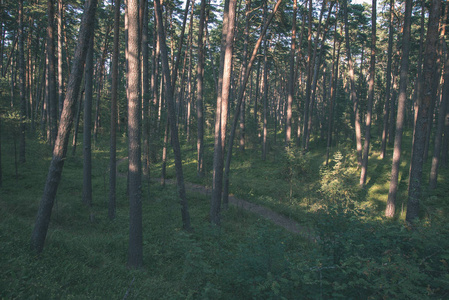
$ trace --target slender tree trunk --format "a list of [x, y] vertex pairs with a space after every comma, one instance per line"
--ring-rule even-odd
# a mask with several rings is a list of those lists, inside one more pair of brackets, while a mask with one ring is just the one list
[[422, 91], [420, 98], [413, 145], [410, 172], [409, 180], [408, 199], [406, 218], [407, 222], [413, 222], [419, 215], [419, 207], [421, 195], [421, 185], [423, 161], [427, 127], [430, 126], [428, 116], [432, 101], [435, 101], [432, 87], [435, 76], [435, 64], [437, 53], [438, 34], [439, 20], [441, 12], [441, 0], [432, 0], [429, 15], [429, 19], [426, 42], [426, 49], [424, 55], [425, 59], [423, 69], [423, 80]]
[[77, 146], [77, 142], [79, 127], [80, 118], [81, 114], [81, 110], [83, 109], [83, 101], [82, 101], [84, 94], [84, 88], [85, 84], [84, 82], [84, 78], [83, 76], [81, 87], [77, 101], [77, 109], [75, 121], [73, 137], [72, 142], [72, 156], [75, 156]]
[[398, 187], [399, 172], [401, 155], [402, 138], [405, 115], [407, 93], [407, 87], [409, 64], [409, 54], [410, 48], [411, 26], [412, 0], [407, 0], [405, 10], [405, 18], [404, 22], [402, 47], [403, 49], [401, 64], [401, 68], [399, 88], [398, 108], [396, 121], [396, 125], [394, 146], [392, 166], [389, 191], [385, 214], [387, 218], [393, 218], [395, 213], [395, 205]]
[[167, 149], [169, 141], [169, 122], [168, 115], [165, 122], [164, 141], [162, 152], [162, 157], [161, 174], [161, 178], [160, 182], [161, 186], [165, 186], [166, 173], [167, 153]]
[[108, 218], [111, 220], [115, 219], [116, 215], [116, 167], [117, 169], [116, 160], [116, 152], [117, 116], [118, 80], [118, 75], [119, 54], [120, 56], [119, 47], [120, 12], [120, 0], [114, 0], [114, 34], [113, 49], [112, 64], [111, 103], [110, 149], [109, 186]]
[[[433, 154], [430, 174], [429, 181], [429, 185], [431, 189], [435, 189], [437, 185], [438, 172], [440, 159], [440, 153], [442, 141], [444, 126], [445, 119], [447, 110], [447, 106], [449, 94], [449, 57], [444, 39], [446, 27], [444, 25], [441, 31], [441, 47], [447, 51], [440, 51], [442, 57], [445, 53], [446, 55], [444, 70], [444, 81], [441, 100], [439, 109], [438, 116], [437, 130], [435, 134], [434, 149]], [[447, 20], [448, 15], [449, 11], [449, 7], [448, 3], [446, 3], [444, 16], [442, 20]]]
[[366, 185], [367, 174], [370, 142], [371, 128], [372, 113], [374, 98], [374, 93], [376, 53], [376, 31], [377, 9], [377, 0], [372, 0], [372, 32], [370, 68], [369, 88], [368, 93], [368, 99], [366, 119], [365, 138], [364, 146], [363, 151], [361, 173], [359, 185], [362, 186]]
[[128, 115], [128, 147], [129, 167], [128, 171], [129, 189], [130, 216], [129, 233], [128, 262], [128, 266], [134, 268], [138, 268], [142, 266], [143, 262], [143, 244], [142, 221], [141, 181], [141, 155], [140, 124], [139, 119], [141, 118], [139, 90], [139, 86], [140, 82], [139, 77], [140, 68], [139, 53], [140, 42], [139, 33], [139, 0], [127, 0], [128, 14], [128, 41], [127, 45], [128, 51]]
[[234, 115], [233, 125], [232, 126], [226, 155], [226, 160], [224, 177], [223, 200], [224, 207], [227, 207], [228, 203], [229, 185], [229, 179], [230, 167], [232, 156], [232, 152], [234, 140], [240, 113], [242, 109], [242, 105], [245, 93], [246, 86], [250, 76], [254, 62], [257, 56], [258, 51], [261, 45], [266, 33], [267, 29], [278, 9], [282, 1], [283, 0], [278, 0], [272, 12], [264, 26], [257, 41], [255, 45], [250, 59], [248, 65], [244, 64], [242, 70], [242, 75], [240, 83], [239, 88], [237, 99], [236, 111]]
[[149, 129], [150, 129], [149, 116], [149, 103], [150, 99], [149, 82], [149, 61], [148, 28], [148, 4], [146, 0], [142, 0], [141, 5], [144, 7], [140, 10], [143, 12], [142, 21], [142, 43], [141, 47], [142, 55], [142, 67], [141, 65], [142, 73], [142, 103], [143, 129], [142, 133], [143, 137], [143, 174], [147, 179], [147, 185], [149, 189], [150, 169], [150, 161], [149, 157], [150, 141], [149, 143], [150, 138]]
[[19, 33], [18, 31], [19, 39], [19, 73], [20, 95], [20, 132], [19, 158], [19, 163], [26, 163], [26, 116], [26, 95], [25, 72], [24, 44], [24, 39], [23, 12], [23, 0], [19, 0]]
[[386, 96], [384, 110], [383, 126], [382, 137], [381, 152], [380, 156], [383, 160], [386, 155], [386, 150], [388, 135], [388, 122], [390, 117], [390, 113], [393, 114], [393, 112], [390, 112], [390, 101], [392, 101], [391, 96], [391, 70], [393, 51], [393, 33], [394, 27], [393, 29], [394, 13], [394, 0], [390, 0], [389, 19], [389, 32], [388, 43], [387, 58], [386, 81]]
[[[266, 160], [267, 152], [267, 138], [268, 130], [267, 126], [268, 118], [268, 85], [269, 87], [268, 78], [268, 42], [266, 38], [264, 41], [264, 53], [263, 60], [264, 58], [263, 67], [263, 117], [262, 140], [262, 160]], [[264, 22], [266, 22], [267, 14], [266, 2], [264, 8]]]
[[292, 121], [292, 105], [295, 92], [295, 88], [294, 84], [295, 80], [295, 74], [294, 65], [295, 67], [296, 43], [295, 39], [296, 37], [296, 24], [297, 4], [297, 0], [293, 0], [293, 5], [292, 30], [291, 42], [290, 59], [290, 69], [288, 85], [287, 109], [286, 116], [286, 136], [285, 140], [287, 145], [291, 142]]
[[58, 111], [56, 85], [55, 55], [54, 42], [55, 37], [54, 36], [54, 0], [48, 0], [47, 3], [48, 15], [47, 38], [47, 46], [48, 68], [48, 80], [49, 78], [48, 92], [50, 119], [50, 144], [54, 145], [56, 139], [57, 133], [57, 121]]
[[358, 99], [356, 91], [356, 85], [354, 77], [354, 70], [353, 63], [351, 55], [349, 37], [348, 12], [347, 4], [347, 0], [343, 0], [344, 17], [345, 27], [345, 32], [346, 48], [348, 61], [349, 73], [350, 85], [351, 93], [350, 91], [351, 99], [353, 104], [353, 108], [355, 127], [356, 144], [357, 154], [357, 159], [360, 166], [362, 162], [362, 152], [361, 131], [360, 116]]
[[93, 54], [94, 36], [92, 35], [86, 59], [85, 72], [85, 90], [84, 113], [83, 136], [83, 203], [90, 207], [92, 204], [92, 170], [91, 147], [91, 141], [92, 135], [91, 131], [92, 127], [92, 109], [93, 87]]
[[306, 89], [306, 95], [304, 103], [304, 108], [303, 134], [303, 150], [307, 151], [306, 145], [307, 145], [306, 141], [308, 133], [308, 125], [310, 97], [311, 93], [312, 75], [312, 12], [313, 8], [312, 4], [312, 0], [309, 0], [308, 13], [308, 44], [307, 65], [306, 70], [307, 74]]
[[58, 62], [58, 88], [59, 102], [58, 100], [59, 106], [59, 117], [62, 112], [64, 96], [63, 93], [63, 67], [62, 62], [63, 54], [62, 50], [63, 46], [63, 32], [62, 34], [63, 27], [62, 23], [63, 24], [62, 20], [63, 16], [63, 0], [59, 0], [57, 1], [58, 7], [57, 30], [58, 36], [58, 58], [57, 56]]
[[223, 158], [224, 152], [226, 127], [227, 123], [228, 103], [230, 91], [232, 63], [234, 32], [236, 5], [237, 0], [226, 0], [223, 18], [222, 42], [218, 88], [216, 115], [215, 128], [214, 153], [213, 158], [213, 185], [210, 212], [210, 222], [215, 225], [220, 225], [220, 219], [221, 201], [223, 182]]
[[203, 35], [205, 19], [206, 0], [201, 0], [201, 6], [199, 27], [198, 38], [198, 53], [197, 76], [197, 139], [197, 173], [198, 177], [204, 177], [204, 136], [203, 97], [203, 84], [204, 62], [204, 54]]
[[179, 141], [175, 110], [175, 103], [173, 97], [172, 79], [171, 79], [168, 61], [168, 51], [167, 49], [165, 33], [162, 21], [162, 11], [161, 4], [158, 0], [154, 1], [159, 39], [160, 42], [163, 73], [165, 80], [165, 92], [167, 101], [169, 122], [171, 135], [171, 139], [174, 153], [176, 174], [181, 207], [181, 213], [183, 225], [183, 229], [187, 230], [191, 230], [190, 219], [186, 195], [182, 164], [181, 151]]
[[97, 0], [90, 0], [85, 10], [81, 23], [78, 42], [76, 47], [75, 54], [67, 89], [57, 137], [53, 151], [53, 155], [48, 174], [42, 198], [40, 202], [35, 225], [31, 237], [31, 250], [38, 253], [42, 252], [49, 225], [52, 210], [57, 190], [61, 177], [67, 150], [70, 129], [73, 119], [75, 105], [81, 82], [88, 45], [92, 33], [91, 29], [94, 22], [95, 12], [97, 4]]

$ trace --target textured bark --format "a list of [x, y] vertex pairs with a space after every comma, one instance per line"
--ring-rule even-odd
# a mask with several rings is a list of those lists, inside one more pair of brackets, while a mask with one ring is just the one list
[[390, 117], [390, 113], [393, 114], [393, 112], [390, 112], [390, 101], [392, 101], [391, 96], [391, 69], [393, 52], [393, 36], [394, 4], [394, 0], [390, 0], [389, 19], [389, 32], [388, 43], [387, 58], [386, 81], [386, 85], [384, 113], [383, 124], [382, 138], [381, 151], [380, 158], [384, 159], [386, 155], [386, 150], [388, 135], [388, 125]]
[[361, 130], [359, 107], [358, 99], [356, 91], [356, 85], [354, 77], [354, 70], [353, 63], [351, 55], [349, 39], [348, 11], [347, 4], [347, 0], [343, 0], [344, 19], [345, 25], [345, 35], [346, 47], [348, 63], [349, 71], [350, 86], [350, 90], [351, 99], [353, 104], [353, 108], [354, 118], [357, 156], [358, 163], [361, 165], [362, 159], [362, 153]]
[[237, 0], [226, 0], [223, 18], [222, 40], [218, 86], [214, 142], [213, 169], [213, 186], [210, 211], [210, 220], [212, 224], [219, 225], [220, 221], [221, 200], [223, 181], [223, 162], [225, 135], [227, 122], [228, 104], [230, 88], [232, 63], [234, 32], [236, 5]]
[[372, 112], [374, 97], [375, 70], [376, 54], [376, 30], [377, 8], [377, 0], [372, 0], [372, 22], [371, 45], [370, 72], [367, 109], [366, 118], [365, 139], [362, 158], [361, 174], [359, 183], [363, 187], [366, 183], [368, 167], [368, 163], [370, 142], [371, 128]]
[[57, 30], [58, 36], [58, 55], [57, 59], [58, 63], [58, 90], [59, 102], [58, 100], [59, 106], [59, 115], [62, 113], [64, 96], [63, 93], [63, 68], [62, 64], [63, 52], [62, 47], [63, 49], [63, 32], [62, 34], [63, 27], [62, 23], [63, 13], [63, 0], [59, 0], [57, 1], [58, 7]]
[[51, 145], [54, 145], [56, 139], [57, 133], [57, 126], [58, 106], [57, 102], [56, 79], [55, 61], [54, 32], [54, 0], [48, 0], [47, 5], [48, 16], [47, 37], [47, 46], [48, 68], [48, 101], [50, 116], [49, 124], [50, 132], [50, 137], [49, 141]]
[[204, 30], [205, 16], [206, 0], [201, 0], [200, 20], [199, 24], [198, 35], [198, 53], [197, 76], [197, 139], [197, 173], [198, 177], [204, 177], [204, 136], [203, 97], [203, 91], [204, 55], [204, 47], [203, 42], [204, 36], [203, 34]]
[[141, 118], [139, 90], [140, 81], [139, 40], [139, 0], [127, 0], [128, 14], [128, 41], [127, 45], [128, 53], [128, 71], [127, 73], [128, 87], [128, 155], [129, 159], [128, 164], [129, 197], [130, 211], [128, 258], [128, 266], [132, 268], [138, 268], [142, 266], [143, 262], [143, 244], [142, 221], [141, 179], [141, 152], [140, 129], [140, 123], [139, 119]]
[[398, 186], [399, 173], [401, 154], [402, 141], [407, 95], [407, 87], [409, 64], [409, 54], [410, 48], [411, 26], [412, 0], [406, 0], [405, 15], [403, 34], [403, 39], [402, 46], [403, 50], [401, 64], [401, 69], [399, 87], [398, 109], [397, 113], [394, 146], [392, 166], [389, 190], [386, 210], [384, 215], [388, 218], [393, 218], [395, 213], [395, 205]]
[[92, 204], [92, 160], [91, 156], [92, 124], [93, 77], [93, 37], [92, 35], [86, 59], [85, 70], [85, 95], [84, 108], [83, 141], [83, 203], [89, 206], [93, 205]]
[[244, 98], [246, 86], [250, 76], [254, 62], [257, 56], [258, 51], [261, 45], [266, 33], [267, 29], [278, 9], [282, 1], [283, 0], [278, 0], [272, 12], [263, 27], [258, 40], [255, 45], [250, 59], [248, 65], [244, 65], [242, 69], [242, 79], [240, 83], [237, 98], [236, 112], [235, 112], [226, 155], [227, 155], [226, 160], [224, 177], [223, 198], [223, 202], [225, 208], [228, 204], [229, 184], [229, 179], [230, 167], [232, 156], [232, 152], [234, 140], [239, 118], [239, 114], [241, 113], [243, 100]]
[[424, 56], [422, 91], [420, 94], [418, 112], [416, 122], [410, 169], [408, 196], [408, 201], [406, 219], [409, 222], [413, 222], [419, 215], [419, 209], [421, 194], [421, 186], [423, 162], [427, 127], [430, 126], [428, 116], [432, 101], [435, 101], [435, 95], [431, 94], [434, 91], [432, 87], [435, 76], [435, 63], [437, 55], [438, 32], [439, 20], [441, 12], [441, 0], [432, 0], [429, 15], [429, 19]]
[[[444, 25], [441, 31], [441, 47], [445, 49], [446, 58], [444, 68], [444, 81], [441, 100], [438, 115], [437, 132], [436, 130], [435, 136], [434, 147], [432, 161], [429, 180], [429, 185], [431, 189], [435, 189], [437, 185], [438, 173], [440, 162], [440, 153], [444, 128], [445, 118], [446, 117], [449, 93], [449, 57], [447, 53], [446, 45], [444, 39], [446, 27]], [[445, 12], [443, 20], [447, 20], [448, 15], [449, 11], [449, 5], [446, 4], [445, 8]], [[440, 51], [442, 57], [443, 55], [443, 51]]]
[[149, 12], [147, 0], [142, 0], [141, 5], [142, 9], [141, 10], [143, 14], [142, 19], [142, 26], [141, 30], [142, 32], [142, 42], [141, 46], [142, 58], [142, 64], [141, 68], [142, 72], [142, 120], [143, 124], [142, 129], [143, 155], [143, 174], [147, 179], [147, 184], [149, 188], [150, 180], [150, 162], [149, 155], [150, 143], [150, 139], [149, 128], [150, 130], [149, 111], [150, 92], [149, 87], [149, 52], [148, 37], [149, 39], [148, 30], [148, 16]]
[[19, 56], [18, 60], [19, 66], [19, 79], [20, 101], [20, 130], [19, 161], [21, 164], [26, 162], [26, 106], [26, 97], [25, 68], [24, 45], [24, 36], [23, 13], [23, 0], [19, 0], [19, 45]]
[[165, 94], [167, 102], [172, 145], [174, 154], [179, 198], [180, 198], [182, 222], [183, 224], [183, 229], [187, 230], [191, 230], [190, 219], [186, 195], [182, 164], [181, 151], [179, 141], [175, 110], [175, 103], [173, 97], [172, 79], [171, 79], [168, 61], [168, 52], [164, 28], [162, 21], [162, 10], [160, 2], [157, 0], [154, 2], [160, 46], [160, 50], [162, 61], [162, 67], [165, 80]]
[[297, 0], [293, 0], [293, 5], [292, 30], [291, 42], [290, 59], [290, 69], [288, 85], [287, 109], [286, 116], [286, 135], [285, 140], [287, 145], [291, 142], [292, 121], [292, 105], [295, 92], [295, 88], [294, 84], [295, 80], [295, 70], [294, 70], [296, 50], [296, 26], [297, 4]]
[[76, 47], [74, 59], [67, 87], [67, 92], [65, 97], [64, 106], [59, 125], [58, 133], [48, 173], [43, 195], [40, 202], [35, 224], [31, 237], [31, 250], [38, 253], [42, 252], [49, 225], [52, 210], [57, 190], [61, 177], [67, 150], [70, 128], [72, 124], [75, 106], [81, 82], [88, 45], [92, 32], [90, 29], [93, 26], [97, 0], [91, 0], [87, 6], [82, 19], [78, 42]]

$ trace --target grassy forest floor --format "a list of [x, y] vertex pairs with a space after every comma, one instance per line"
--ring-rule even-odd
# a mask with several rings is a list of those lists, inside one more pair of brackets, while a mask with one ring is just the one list
[[[267, 161], [260, 160], [260, 150], [250, 148], [241, 153], [236, 149], [231, 171], [230, 190], [235, 197], [263, 207], [293, 220], [305, 228], [310, 228], [320, 239], [311, 239], [288, 231], [259, 215], [234, 206], [222, 213], [222, 227], [210, 227], [209, 222], [209, 198], [206, 188], [211, 186], [212, 147], [208, 147], [205, 156], [207, 175], [202, 179], [197, 177], [194, 145], [183, 144], [185, 179], [189, 184], [204, 187], [200, 192], [190, 189], [187, 194], [194, 232], [182, 232], [180, 208], [175, 185], [168, 184], [163, 187], [157, 182], [143, 185], [144, 268], [132, 271], [126, 267], [128, 240], [128, 201], [126, 195], [126, 176], [118, 176], [117, 217], [112, 223], [107, 217], [109, 148], [107, 139], [98, 141], [93, 153], [93, 207], [89, 208], [82, 204], [82, 148], [73, 156], [69, 155], [65, 165], [44, 250], [40, 257], [35, 257], [29, 249], [29, 242], [51, 157], [50, 147], [36, 139], [29, 139], [27, 146], [27, 162], [15, 168], [14, 145], [10, 137], [4, 137], [2, 148], [3, 185], [0, 190], [0, 299], [37, 299], [331, 299], [337, 298], [368, 299], [444, 299], [449, 297], [449, 226], [447, 221], [449, 209], [449, 173], [445, 169], [440, 176], [438, 189], [431, 192], [425, 190], [422, 204], [422, 220], [415, 231], [404, 225], [408, 168], [407, 161], [403, 160], [396, 220], [387, 220], [383, 218], [389, 183], [390, 159], [380, 160], [374, 151], [369, 164], [367, 187], [361, 190], [357, 184], [359, 174], [351, 147], [342, 145], [334, 149], [329, 168], [324, 165], [325, 148], [313, 143], [313, 150], [305, 155], [293, 148], [285, 150], [279, 145], [272, 145]], [[117, 158], [124, 159], [127, 155], [125, 139], [121, 139]], [[173, 159], [169, 155], [167, 178], [173, 180], [175, 176]], [[152, 165], [150, 176], [157, 179], [161, 167], [160, 163]], [[126, 172], [126, 162], [117, 166], [121, 175]]]

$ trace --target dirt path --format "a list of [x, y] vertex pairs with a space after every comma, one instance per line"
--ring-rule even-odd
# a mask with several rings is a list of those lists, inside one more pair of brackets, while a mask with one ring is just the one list
[[[229, 204], [261, 216], [277, 225], [282, 227], [288, 231], [292, 233], [300, 235], [308, 239], [312, 240], [316, 240], [316, 238], [311, 230], [301, 225], [297, 222], [285, 216], [275, 212], [270, 209], [260, 205], [252, 203], [242, 199], [240, 199], [230, 195], [229, 198]], [[204, 195], [211, 195], [211, 189], [207, 187], [193, 183], [185, 182], [186, 190], [191, 192], [198, 193]], [[170, 179], [166, 179], [165, 182], [166, 184], [175, 185], [177, 180]], [[117, 166], [118, 165], [128, 158], [123, 158], [117, 161]], [[117, 172], [117, 175], [121, 177], [126, 176], [125, 174]], [[159, 179], [155, 179], [155, 182], [160, 180]]]

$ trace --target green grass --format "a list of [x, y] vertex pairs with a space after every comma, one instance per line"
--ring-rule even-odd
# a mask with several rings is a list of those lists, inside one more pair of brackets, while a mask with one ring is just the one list
[[[28, 141], [27, 163], [20, 165], [16, 179], [12, 143], [4, 138], [3, 151], [3, 185], [0, 191], [0, 299], [122, 299], [128, 292], [128, 299], [255, 299], [376, 298], [429, 298], [442, 299], [448, 295], [449, 270], [447, 264], [449, 258], [447, 236], [448, 189], [443, 183], [432, 193], [426, 191], [423, 202], [423, 221], [418, 232], [409, 232], [403, 225], [398, 211], [398, 220], [387, 221], [382, 218], [388, 186], [389, 159], [382, 161], [374, 150], [370, 163], [368, 186], [362, 190], [353, 182], [358, 182], [358, 172], [352, 151], [339, 146], [343, 159], [343, 169], [323, 169], [325, 152], [319, 147], [302, 156], [296, 151], [292, 157], [286, 156], [283, 147], [273, 145], [268, 159], [261, 162], [258, 150], [249, 145], [244, 153], [235, 152], [231, 174], [231, 192], [239, 197], [268, 207], [313, 228], [320, 237], [319, 241], [313, 242], [291, 234], [258, 216], [233, 207], [222, 213], [222, 227], [210, 227], [209, 222], [209, 197], [188, 192], [189, 208], [194, 232], [182, 232], [181, 211], [175, 186], [152, 183], [149, 190], [143, 183], [144, 267], [136, 271], [126, 267], [128, 240], [128, 200], [126, 196], [126, 176], [119, 176], [117, 184], [117, 218], [112, 222], [107, 219], [108, 178], [108, 141], [99, 140], [93, 152], [93, 207], [89, 208], [82, 204], [82, 159], [80, 146], [76, 155], [67, 157], [43, 253], [38, 258], [29, 250], [29, 241], [50, 161], [51, 151], [47, 145], [34, 141]], [[185, 180], [211, 186], [212, 147], [208, 147], [206, 154], [206, 176], [201, 179], [196, 176], [196, 154], [191, 145], [183, 145]], [[346, 179], [338, 182], [338, 191], [352, 196], [350, 206], [343, 205], [326, 186], [323, 175], [325, 170]], [[405, 202], [407, 175], [401, 178], [399, 204]], [[167, 177], [175, 178], [172, 152], [169, 148]], [[125, 158], [127, 153], [124, 139], [120, 139], [117, 159]], [[151, 166], [151, 177], [159, 177], [160, 163]], [[126, 162], [117, 166], [121, 173], [126, 172]], [[442, 171], [440, 184], [448, 178], [448, 172]], [[403, 175], [408, 167], [404, 159]]]

